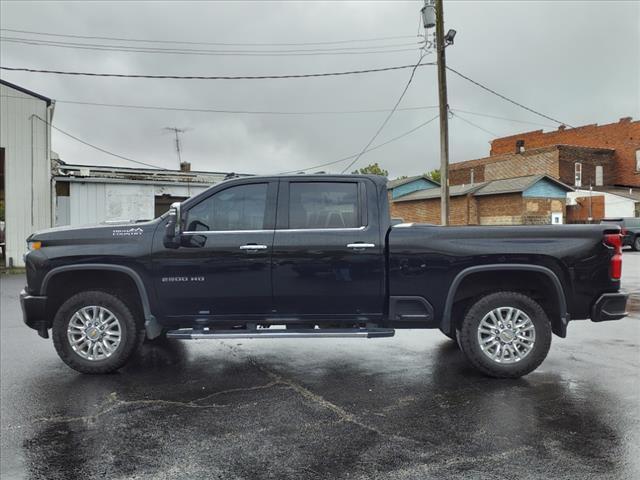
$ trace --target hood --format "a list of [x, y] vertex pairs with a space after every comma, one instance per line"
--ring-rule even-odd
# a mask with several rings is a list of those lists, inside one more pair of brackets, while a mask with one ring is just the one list
[[66, 226], [56, 227], [38, 231], [28, 237], [26, 241], [42, 241], [45, 245], [49, 244], [68, 243], [83, 243], [94, 240], [108, 241], [113, 241], [119, 239], [129, 239], [133, 240], [141, 238], [150, 232], [154, 231], [160, 219], [156, 219], [151, 221], [138, 222], [132, 221], [126, 221], [85, 226]]

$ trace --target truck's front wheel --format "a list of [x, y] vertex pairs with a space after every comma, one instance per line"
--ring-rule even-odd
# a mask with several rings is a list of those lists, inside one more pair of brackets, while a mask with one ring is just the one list
[[527, 374], [536, 369], [546, 357], [550, 347], [551, 337], [551, 327], [547, 315], [538, 303], [529, 296], [515, 292], [496, 292], [480, 298], [468, 311], [464, 319], [459, 332], [461, 348], [474, 366], [487, 375], [499, 378], [517, 378]]
[[142, 333], [138, 327], [129, 307], [121, 300], [110, 293], [102, 291], [84, 291], [74, 295], [64, 302], [58, 310], [53, 323], [52, 334], [54, 345], [59, 356], [68, 366], [82, 373], [96, 374], [109, 373], [123, 366], [140, 343]]

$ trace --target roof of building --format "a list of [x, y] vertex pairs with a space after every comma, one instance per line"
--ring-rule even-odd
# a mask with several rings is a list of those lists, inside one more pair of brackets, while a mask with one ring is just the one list
[[387, 183], [387, 187], [390, 191], [395, 188], [412, 182], [416, 180], [423, 179], [431, 182], [436, 185], [440, 184], [434, 180], [430, 177], [426, 175], [418, 175], [409, 177], [396, 179], [392, 180]]
[[593, 187], [594, 191], [602, 192], [616, 195], [622, 197], [628, 198], [637, 202], [640, 202], [640, 188], [616, 187]]
[[[573, 191], [573, 188], [547, 175], [532, 175], [520, 177], [488, 181], [479, 183], [462, 185], [455, 185], [450, 187], [449, 192], [450, 197], [473, 194], [473, 196], [488, 195], [492, 195], [523, 192], [541, 180], [547, 180], [559, 186], [567, 191]], [[440, 198], [440, 188], [433, 188], [431, 189], [417, 191], [392, 200], [394, 202], [413, 201]]]
[[573, 188], [550, 176], [540, 174], [542, 175], [534, 175], [511, 178], [495, 180], [486, 182], [484, 186], [473, 194], [476, 196], [497, 194], [516, 193], [523, 192], [541, 180], [546, 180], [553, 183], [567, 191], [573, 191]]
[[46, 102], [47, 106], [51, 106], [52, 100], [49, 98], [37, 93], [15, 84], [9, 82], [5, 80], [0, 79], [0, 84], [1, 84], [19, 91], [23, 93], [34, 97]]
[[[432, 188], [424, 190], [419, 190], [397, 198], [392, 201], [394, 202], [411, 201], [429, 199], [440, 198], [441, 193], [441, 188]], [[449, 189], [449, 196], [452, 197], [464, 195], [474, 192], [486, 184], [487, 183], [475, 183], [477, 184], [457, 185], [451, 186]]]
[[232, 175], [226, 172], [212, 172], [169, 170], [138, 168], [106, 166], [68, 164], [58, 161], [53, 173], [56, 180], [61, 181], [107, 183], [111, 182], [122, 183], [149, 183], [168, 184], [181, 183], [210, 185], [221, 181]]

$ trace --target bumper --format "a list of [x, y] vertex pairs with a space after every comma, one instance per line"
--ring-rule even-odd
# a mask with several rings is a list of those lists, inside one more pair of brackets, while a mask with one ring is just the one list
[[46, 308], [47, 296], [33, 296], [22, 290], [20, 294], [20, 301], [23, 314], [23, 322], [29, 327], [38, 331], [38, 334], [44, 338], [48, 338], [48, 333], [49, 323], [46, 316]]
[[627, 316], [626, 305], [628, 297], [628, 294], [624, 293], [607, 293], [600, 296], [593, 306], [591, 314], [591, 319], [593, 322], [597, 322], [613, 320], [617, 320]]

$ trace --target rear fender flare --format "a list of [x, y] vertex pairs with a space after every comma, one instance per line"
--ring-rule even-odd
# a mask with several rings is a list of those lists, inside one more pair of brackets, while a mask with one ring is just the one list
[[452, 314], [454, 299], [457, 291], [464, 278], [468, 276], [479, 272], [496, 271], [524, 271], [541, 273], [548, 277], [556, 292], [560, 314], [560, 322], [558, 335], [565, 338], [569, 316], [567, 309], [567, 303], [563, 288], [557, 276], [553, 271], [546, 267], [534, 265], [522, 264], [490, 264], [470, 267], [463, 270], [457, 274], [452, 283], [447, 296], [441, 323], [441, 330], [445, 332], [450, 332], [452, 324]]

